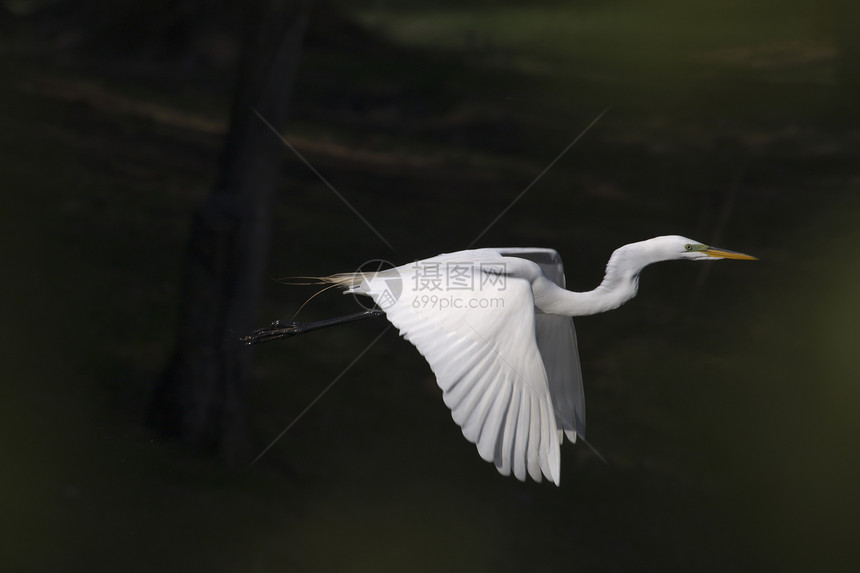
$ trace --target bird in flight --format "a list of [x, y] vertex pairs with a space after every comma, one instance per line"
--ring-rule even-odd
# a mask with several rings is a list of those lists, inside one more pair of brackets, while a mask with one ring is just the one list
[[560, 446], [565, 437], [573, 443], [585, 436], [585, 399], [572, 317], [590, 315], [615, 309], [637, 295], [640, 271], [652, 263], [674, 260], [756, 259], [752, 256], [713, 247], [672, 234], [625, 245], [612, 252], [601, 284], [589, 292], [566, 291], [564, 269], [558, 252], [547, 248], [485, 248], [449, 253], [393, 268], [340, 274], [318, 278], [319, 283], [342, 287], [345, 292], [370, 297], [377, 306], [372, 310], [313, 323], [277, 322], [242, 339], [247, 344], [283, 338], [338, 324], [384, 315], [428, 362], [454, 420], [485, 461], [492, 462], [501, 474], [541, 481], [543, 477], [558, 485], [560, 481]]

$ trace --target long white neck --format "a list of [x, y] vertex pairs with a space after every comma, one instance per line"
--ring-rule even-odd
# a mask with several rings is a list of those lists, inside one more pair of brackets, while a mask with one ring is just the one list
[[540, 290], [535, 290], [535, 304], [543, 313], [570, 316], [582, 316], [600, 313], [617, 308], [636, 296], [638, 290], [639, 274], [644, 267], [667, 258], [652, 240], [625, 245], [613, 252], [607, 264], [604, 279], [596, 289], [586, 292], [575, 292], [566, 290], [556, 286], [547, 279]]

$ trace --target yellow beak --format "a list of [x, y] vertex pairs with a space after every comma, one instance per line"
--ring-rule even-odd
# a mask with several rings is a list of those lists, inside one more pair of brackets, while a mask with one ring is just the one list
[[709, 247], [701, 251], [710, 256], [728, 259], [745, 260], [759, 260], [755, 257], [742, 253], [711, 247]]

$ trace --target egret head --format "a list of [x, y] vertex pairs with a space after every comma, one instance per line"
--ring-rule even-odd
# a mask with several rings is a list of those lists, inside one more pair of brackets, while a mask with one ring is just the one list
[[665, 249], [665, 253], [668, 258], [673, 259], [706, 260], [733, 259], [740, 260], [757, 260], [757, 258], [749, 255], [706, 245], [689, 238], [681, 236], [669, 236], [660, 238], [665, 240], [661, 246]]

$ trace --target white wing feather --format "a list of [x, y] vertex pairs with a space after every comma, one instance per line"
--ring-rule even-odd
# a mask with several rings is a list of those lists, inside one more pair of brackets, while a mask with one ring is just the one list
[[[421, 284], [421, 267], [409, 265], [398, 268], [401, 290], [399, 296], [391, 297], [391, 277], [369, 277], [351, 291], [369, 295], [386, 313], [387, 317], [427, 360], [443, 393], [443, 399], [467, 440], [475, 444], [481, 457], [494, 463], [499, 472], [524, 481], [527, 474], [536, 481], [541, 481], [543, 475], [558, 485], [560, 477], [560, 460], [558, 431], [544, 364], [536, 341], [534, 303], [530, 284], [527, 280], [509, 277], [495, 282], [489, 281], [476, 260], [460, 269], [461, 281], [471, 281], [472, 289], [457, 290], [450, 288], [434, 291]], [[500, 260], [495, 250], [491, 255]], [[444, 260], [444, 256], [428, 260]]]
[[[572, 318], [563, 316], [539, 314], [535, 316], [537, 344], [544, 364], [558, 428], [563, 430], [570, 441], [575, 442], [577, 435], [585, 437], [585, 399], [575, 330]], [[561, 256], [554, 249], [538, 248], [502, 248], [497, 251], [503, 255], [523, 258], [537, 263], [546, 276], [560, 287], [567, 288]]]

